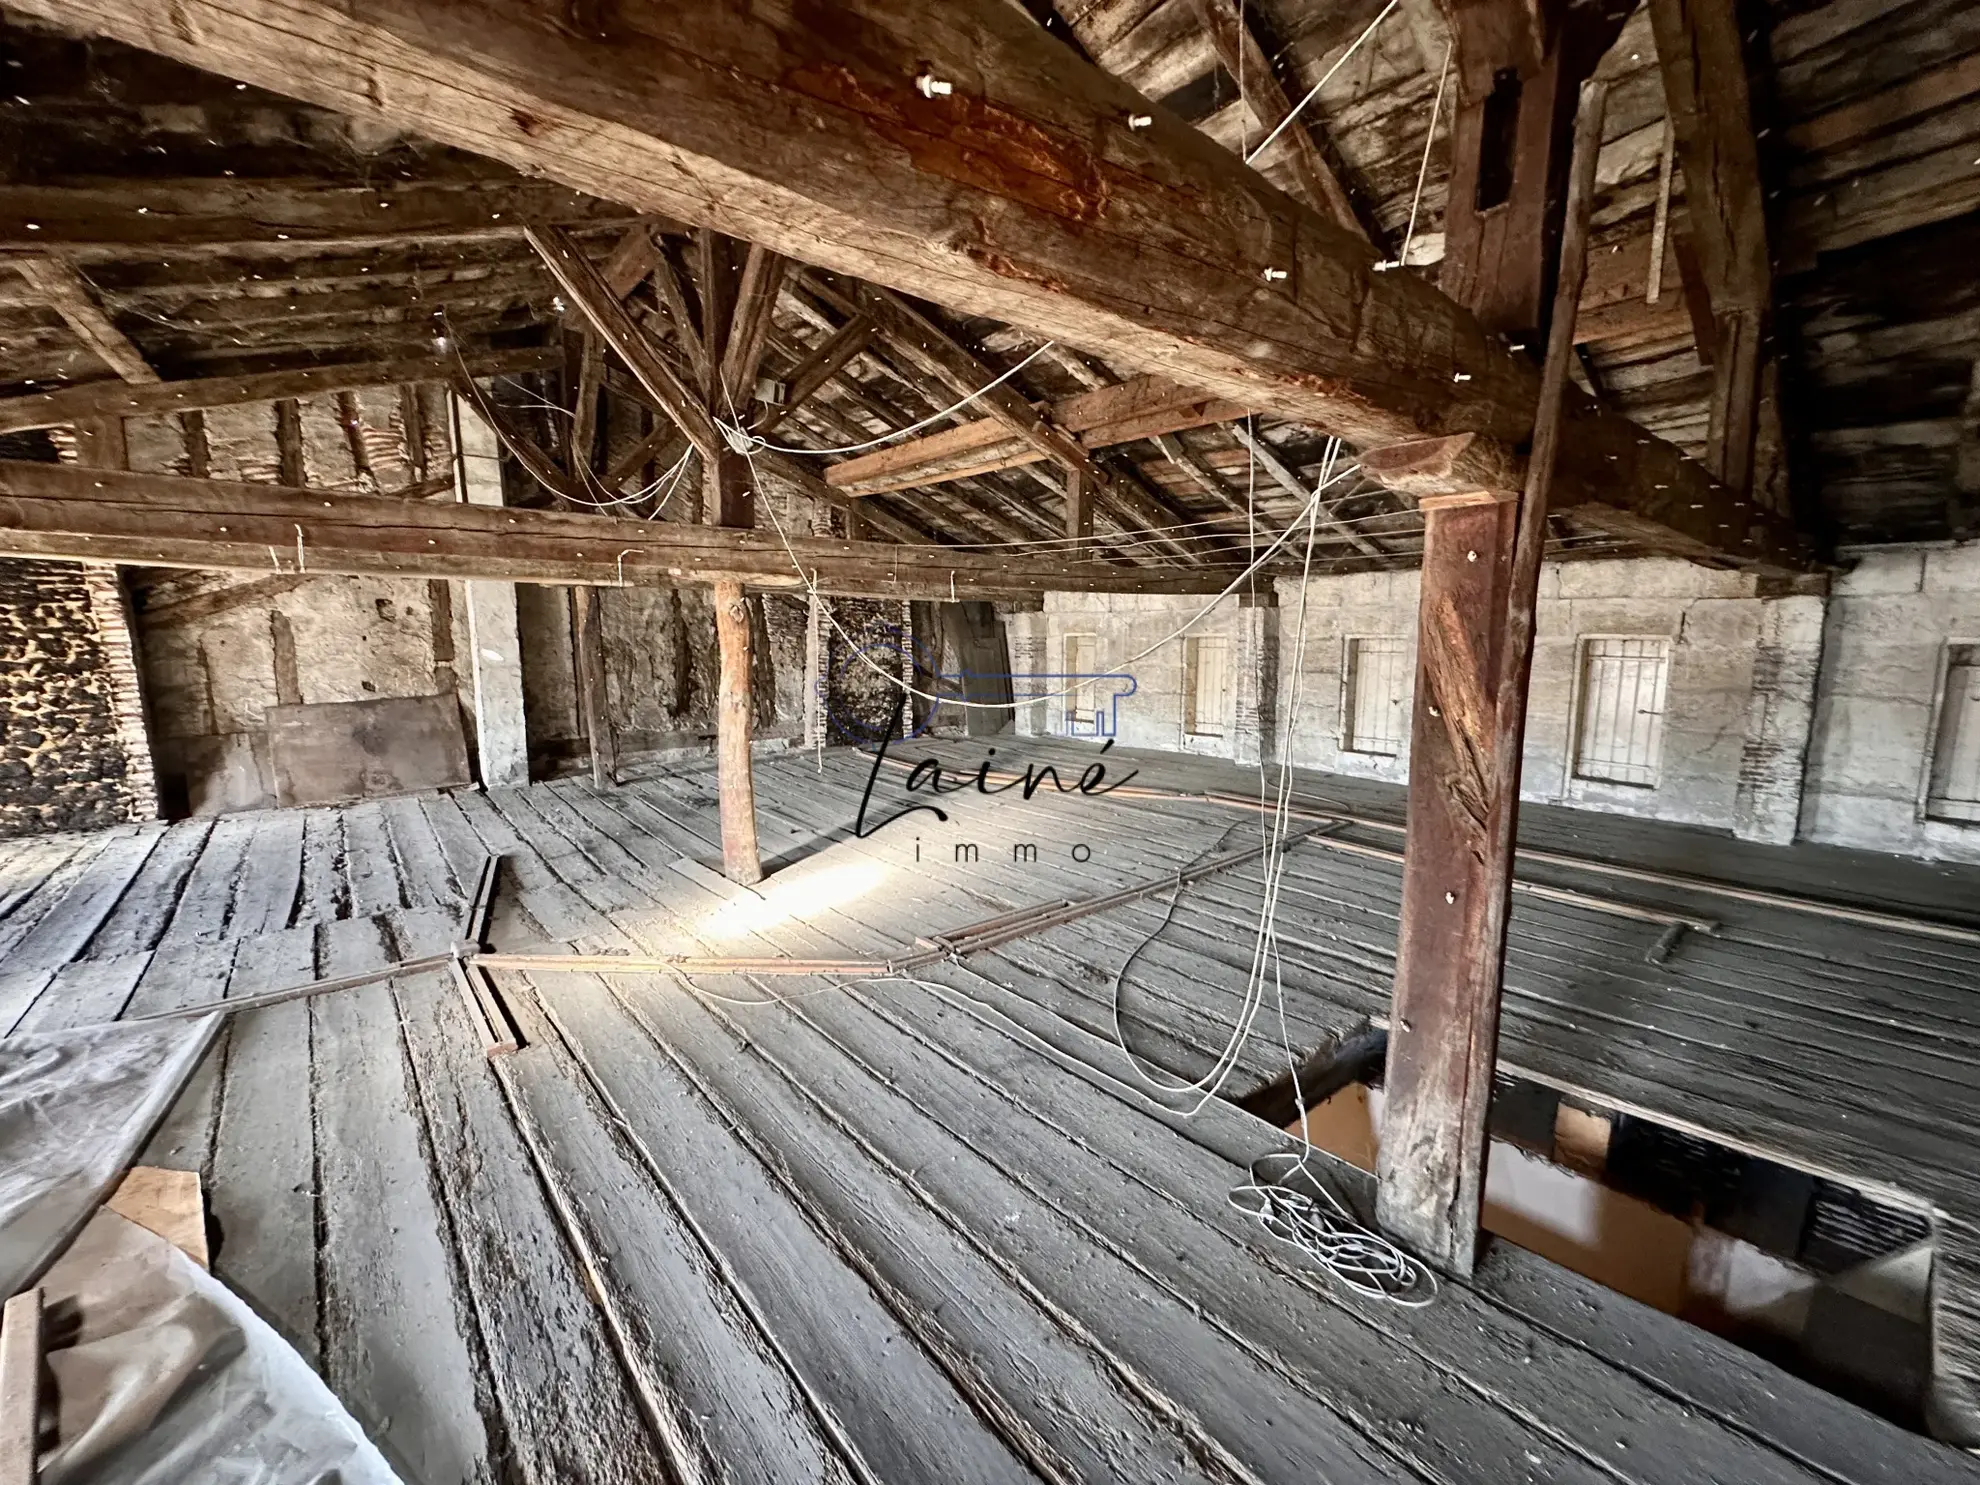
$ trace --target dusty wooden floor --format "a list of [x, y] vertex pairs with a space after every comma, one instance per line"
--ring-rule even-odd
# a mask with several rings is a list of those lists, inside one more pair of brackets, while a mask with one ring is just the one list
[[[1224, 1198], [1277, 1133], [1222, 1102], [1187, 1120], [1150, 1095], [1113, 1041], [1111, 976], [1164, 918], [1166, 895], [902, 981], [505, 975], [528, 1047], [490, 1065], [444, 976], [426, 975], [240, 1015], [155, 1141], [150, 1160], [204, 1169], [220, 1237], [215, 1268], [293, 1338], [416, 1481], [937, 1480], [1903, 1481], [1980, 1478], [1972, 1461], [1894, 1429], [1700, 1333], [1499, 1245], [1475, 1282], [1416, 1312], [1356, 1300], [1261, 1235]], [[602, 794], [576, 782], [0, 846], [0, 1028], [72, 1025], [252, 992], [444, 947], [485, 852], [506, 858], [493, 935], [499, 946], [803, 955], [884, 954], [1019, 905], [1111, 889], [1256, 839], [1257, 820], [1204, 804], [963, 794], [851, 840], [866, 763], [842, 756], [762, 764], [759, 825], [779, 870], [758, 893], [737, 892], [688, 862], [714, 860], [715, 802], [705, 777], [661, 774]], [[1642, 965], [1655, 925], [1521, 902], [1510, 1021], [1509, 1049], [1591, 1047], [1603, 1079], [1676, 1077], [1682, 1040], [1780, 1085], [1766, 1058], [1902, 1061], [1906, 1019], [1929, 1013], [1938, 1056], [1907, 1075], [1952, 1085], [1973, 1044], [1956, 985], [1913, 946], [1815, 948], [1804, 933], [1752, 925], [1685, 942], [1665, 966]], [[1191, 886], [1125, 978], [1126, 1036], [1148, 1062], [1194, 1076], [1226, 1037], [1256, 912], [1255, 867]], [[1385, 863], [1300, 847], [1283, 904], [1292, 1041], [1308, 1047], [1380, 1008], [1395, 883]], [[1234, 1089], [1272, 1077], [1284, 1056], [1269, 1040], [1246, 1056]], [[877, 789], [868, 828], [911, 801], [897, 777]], [[1855, 1009], [1861, 996], [1896, 998], [1880, 1017]], [[1708, 1103], [1704, 1073], [1679, 1094]]]

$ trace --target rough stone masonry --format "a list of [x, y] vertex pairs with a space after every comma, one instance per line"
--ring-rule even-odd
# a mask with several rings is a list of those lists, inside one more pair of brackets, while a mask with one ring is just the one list
[[85, 568], [71, 564], [25, 561], [0, 562], [0, 838], [51, 831], [100, 829], [151, 813], [143, 790], [132, 788], [114, 666], [95, 619]]

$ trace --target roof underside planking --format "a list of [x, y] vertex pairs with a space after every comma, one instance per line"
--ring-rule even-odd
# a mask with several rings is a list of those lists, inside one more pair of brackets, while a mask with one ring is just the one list
[[[306, 105], [108, 41], [74, 41], [13, 18], [5, 26], [10, 97], [0, 118], [19, 169], [0, 195], [0, 252], [67, 257], [145, 364], [167, 379], [330, 361], [434, 356], [436, 333], [469, 352], [542, 343], [570, 310], [519, 230], [525, 217], [562, 223], [603, 266], [636, 212], [531, 178], [392, 124]], [[1830, 415], [1797, 438], [1798, 467], [1829, 530], [1855, 538], [1960, 532], [1974, 496], [1962, 494], [1975, 333], [1874, 271], [1881, 251], [1934, 262], [1923, 241], [1971, 206], [1958, 175], [1933, 176], [1919, 141], [1951, 139], [1975, 113], [1973, 59], [1926, 67], [1927, 37], [1980, 46], [1942, 3], [1874, 6], [1858, 0], [1778, 16], [1771, 94], [1786, 146], [1779, 216], [1783, 332], [1794, 383]], [[1614, 80], [1583, 326], [1585, 366], [1604, 402], [1690, 452], [1702, 450], [1710, 375], [1699, 358], [1683, 273], [1684, 179], [1676, 173], [1657, 301], [1645, 299], [1661, 170], [1665, 106], [1646, 17], [1637, 15], [1606, 64]], [[1407, 254], [1413, 273], [1433, 276], [1442, 251], [1443, 126], [1417, 185], [1444, 42], [1433, 8], [1406, 5], [1381, 24], [1257, 164], [1296, 196], [1311, 189], [1298, 154], [1324, 155], [1380, 255]], [[1252, 522], [1275, 534], [1301, 505], [1269, 464], [1311, 489], [1331, 429], [1324, 423], [1261, 415], [1263, 460], [1253, 460], [1229, 424], [1187, 425], [1093, 448], [1115, 486], [1097, 507], [1100, 554], [1118, 562], [1222, 561], [1243, 546]], [[862, 330], [844, 278], [794, 272], [779, 298], [761, 371], [775, 383], [818, 381], [772, 436], [795, 447], [837, 449], [907, 426], [958, 400], [905, 346]], [[1060, 0], [1061, 33], [1102, 67], [1219, 143], [1241, 151], [1263, 134], [1204, 25], [1203, 0]], [[974, 545], [1064, 538], [1063, 469], [1037, 457], [856, 498], [877, 537]], [[17, 392], [117, 373], [25, 274], [0, 280], [0, 383]], [[1335, 63], [1381, 7], [1261, 0], [1244, 11], [1285, 92], [1296, 98]], [[1420, 549], [1421, 519], [1404, 498], [1350, 480], [1315, 550], [1321, 566], [1409, 564]], [[1057, 345], [1027, 362], [1012, 384], [1047, 411], [1134, 380], [1133, 359]], [[1030, 356], [1044, 341], [1007, 320], [916, 305], [993, 375]], [[1556, 553], [1631, 551], [1624, 526], [1558, 521]], [[666, 296], [649, 280], [628, 301], [663, 345], [671, 344]], [[1907, 442], [1893, 401], [1902, 388], [1932, 421]], [[980, 405], [935, 421], [926, 432], [967, 442]], [[132, 14], [142, 5], [97, 3], [72, 10], [72, 23]], [[1909, 315], [1955, 333], [1858, 332]], [[1872, 23], [1902, 44], [1873, 56], [1862, 44]], [[1883, 219], [1916, 229], [1899, 245], [1875, 241]], [[616, 369], [606, 384], [621, 395], [639, 390]], [[1890, 422], [1852, 429], [1848, 411]], [[1888, 212], [1855, 209], [1865, 190]]]

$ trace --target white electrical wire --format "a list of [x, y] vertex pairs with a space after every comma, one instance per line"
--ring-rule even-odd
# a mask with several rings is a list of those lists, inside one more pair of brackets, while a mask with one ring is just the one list
[[[852, 455], [882, 446], [915, 433], [954, 414], [1012, 379], [1036, 359], [1054, 346], [1055, 342], [1047, 341], [1006, 371], [960, 400], [909, 425], [857, 444], [831, 448], [803, 448], [774, 444], [742, 427], [739, 421], [723, 422], [718, 420], [717, 425], [732, 449], [739, 453], [766, 450], [780, 453], [837, 456]], [[732, 419], [735, 410], [731, 400]]]
[[1399, 0], [1390, 0], [1385, 7], [1308, 92], [1268, 134], [1258, 145], [1243, 156], [1245, 163], [1250, 164], [1272, 144], [1356, 52], [1374, 33], [1381, 24], [1397, 7]]
[[1420, 203], [1431, 159], [1438, 124], [1454, 51], [1454, 43], [1447, 43], [1417, 179], [1415, 184], [1404, 240], [1393, 267], [1406, 267], [1412, 242]]

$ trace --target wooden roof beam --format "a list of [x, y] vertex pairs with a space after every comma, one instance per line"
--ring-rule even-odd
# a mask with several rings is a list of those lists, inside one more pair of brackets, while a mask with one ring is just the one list
[[559, 363], [561, 352], [535, 347], [500, 351], [465, 351], [459, 356], [346, 362], [240, 375], [156, 382], [144, 385], [98, 382], [0, 400], [0, 433], [58, 426], [89, 419], [177, 413], [394, 384], [445, 381], [464, 370], [473, 378], [540, 370]]
[[138, 384], [158, 383], [161, 379], [137, 346], [115, 325], [93, 289], [72, 263], [56, 255], [16, 260], [14, 265], [47, 305], [54, 309], [85, 344], [126, 382]]
[[1774, 487], [1785, 475], [1783, 441], [1777, 400], [1767, 393], [1775, 359], [1772, 344], [1772, 278], [1763, 187], [1741, 33], [1731, 0], [1651, 0], [1649, 8], [1676, 151], [1684, 171], [1691, 239], [1713, 320], [1713, 378], [1706, 466], [1730, 488], [1784, 507], [1785, 492]]
[[374, 184], [351, 185], [314, 179], [253, 179], [234, 177], [108, 177], [67, 179], [59, 184], [0, 183], [0, 249], [18, 252], [61, 251], [81, 261], [129, 257], [170, 247], [177, 253], [228, 251], [250, 244], [273, 244], [293, 254], [441, 234], [466, 240], [516, 238], [528, 219], [591, 225], [625, 222], [633, 215], [624, 207], [550, 182], [525, 180], [383, 180]]
[[[1049, 456], [1034, 443], [1013, 431], [1008, 420], [988, 417], [844, 461], [827, 470], [827, 481], [855, 495], [880, 493], [1043, 461]], [[1247, 410], [1231, 402], [1182, 387], [1161, 377], [1148, 376], [1060, 399], [1043, 408], [1043, 419], [1074, 437], [1086, 451], [1241, 418]]]
[[[1255, 9], [1247, 12], [1234, 0], [1190, 0], [1227, 74], [1242, 81], [1244, 103], [1261, 129], [1269, 133], [1294, 113], [1294, 104], [1267, 55], [1256, 31]], [[1321, 146], [1325, 130], [1304, 113], [1287, 125], [1280, 137], [1289, 155], [1294, 176], [1308, 204], [1332, 217], [1337, 224], [1371, 242], [1375, 241]]]
[[1205, 593], [1218, 591], [1233, 574], [1226, 568], [1133, 569], [1095, 561], [1067, 561], [1006, 552], [932, 554], [895, 545], [796, 535], [739, 529], [520, 508], [414, 501], [388, 496], [334, 496], [286, 487], [0, 460], [0, 555], [229, 570], [361, 574], [595, 585], [740, 581], [750, 586], [795, 591], [812, 574], [825, 591], [837, 594], [926, 598], [1028, 596], [1048, 591]]
[[[1535, 366], [1505, 350], [1472, 313], [1409, 274], [1376, 273], [1373, 248], [1232, 161], [1224, 148], [1157, 109], [1151, 128], [1129, 127], [1148, 105], [1002, 0], [847, 0], [832, 7], [738, 11], [718, 0], [617, 8], [602, 38], [568, 26], [557, 9], [508, 0], [17, 0], [19, 10], [480, 153], [644, 211], [700, 222], [810, 262], [1069, 341], [1086, 351], [1337, 433], [1358, 449], [1465, 431], [1514, 447], [1531, 437], [1540, 382]], [[1721, 486], [1667, 443], [1575, 396], [1564, 429], [1556, 503], [1614, 505], [1748, 561], [1801, 562], [1804, 544], [1786, 522]]]

